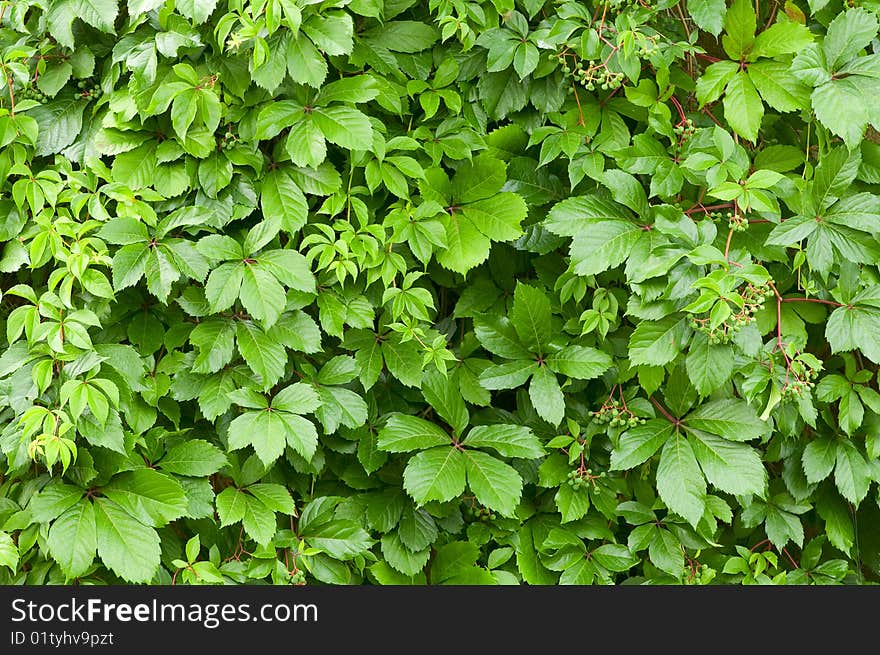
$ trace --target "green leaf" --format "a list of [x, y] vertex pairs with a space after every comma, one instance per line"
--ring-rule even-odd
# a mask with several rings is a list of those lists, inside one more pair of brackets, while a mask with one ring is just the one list
[[672, 361], [687, 344], [689, 333], [686, 318], [673, 315], [664, 318], [659, 321], [641, 321], [636, 327], [629, 340], [629, 352], [631, 365], [649, 365], [662, 366]]
[[422, 379], [422, 358], [417, 343], [411, 341], [400, 343], [395, 340], [386, 340], [381, 343], [381, 352], [384, 363], [390, 373], [406, 386], [420, 386]]
[[706, 489], [704, 477], [689, 441], [677, 431], [665, 442], [657, 469], [656, 482], [660, 497], [670, 509], [684, 518], [693, 526], [697, 525], [704, 513]]
[[145, 243], [149, 241], [149, 235], [146, 226], [140, 221], [132, 217], [121, 217], [112, 220], [106, 223], [99, 232], [99, 237], [112, 244], [123, 245], [127, 245], [139, 243]]
[[96, 513], [91, 502], [78, 502], [65, 511], [60, 517], [53, 522], [49, 530], [47, 542], [50, 555], [57, 561], [68, 580], [76, 578], [84, 574], [93, 563], [97, 547]]
[[802, 466], [808, 482], [812, 484], [817, 483], [828, 477], [834, 468], [837, 455], [837, 445], [835, 441], [826, 437], [821, 437], [812, 441], [805, 447], [801, 458]]
[[799, 545], [803, 544], [803, 527], [799, 518], [795, 515], [789, 512], [779, 509], [773, 505], [769, 505], [765, 525], [765, 529], [768, 537], [775, 547], [780, 549], [784, 547], [790, 539]]
[[750, 0], [734, 0], [724, 16], [724, 24], [725, 34], [722, 38], [722, 44], [725, 51], [731, 59], [739, 59], [750, 52], [755, 41], [756, 23], [756, 16], [755, 11]]
[[752, 64], [748, 70], [749, 78], [765, 102], [778, 111], [786, 112], [809, 108], [809, 97], [809, 89], [789, 72], [787, 65], [777, 61], [763, 61]]
[[834, 310], [829, 317], [825, 333], [832, 352], [844, 352], [859, 349], [873, 362], [880, 362], [880, 348], [870, 339], [864, 339], [862, 335], [875, 334], [880, 328], [880, 310], [867, 306], [855, 305], [851, 308], [847, 307], [840, 307]]
[[261, 206], [264, 217], [280, 217], [282, 229], [291, 233], [296, 232], [305, 225], [308, 215], [308, 205], [305, 197], [299, 187], [283, 168], [270, 171], [262, 181], [260, 198]]
[[506, 165], [503, 161], [487, 155], [482, 155], [469, 162], [464, 162], [457, 170], [451, 182], [451, 190], [453, 201], [457, 204], [471, 203], [483, 199], [490, 198], [500, 192], [507, 179]]
[[696, 337], [692, 342], [686, 360], [686, 364], [688, 375], [695, 388], [705, 396], [716, 390], [730, 378], [733, 372], [734, 362], [734, 353], [730, 348], [717, 344], [709, 344], [707, 337]]
[[[476, 337], [484, 348], [495, 355], [509, 359], [532, 359], [530, 352], [522, 345], [516, 329], [506, 316], [493, 314], [486, 314], [474, 318], [474, 329]], [[523, 329], [529, 326], [523, 324]]]
[[453, 428], [454, 433], [459, 435], [463, 433], [469, 422], [469, 414], [464, 401], [461, 395], [460, 388], [455, 377], [445, 376], [436, 371], [432, 371], [424, 379], [422, 385], [422, 392], [425, 398], [443, 420]]
[[318, 443], [318, 436], [316, 428], [313, 422], [295, 414], [282, 413], [281, 417], [285, 424], [287, 429], [286, 436], [287, 445], [297, 452], [307, 461], [311, 461], [317, 449]]
[[828, 69], [834, 71], [842, 64], [853, 58], [861, 50], [869, 45], [871, 41], [877, 34], [880, 24], [874, 14], [863, 8], [855, 8], [839, 13], [828, 26], [827, 32], [822, 44]]
[[81, 488], [55, 480], [46, 485], [40, 492], [32, 496], [27, 506], [32, 519], [39, 523], [46, 523], [53, 520], [78, 503], [85, 493]]
[[238, 348], [249, 367], [261, 378], [263, 387], [267, 389], [280, 379], [283, 374], [287, 359], [283, 346], [271, 339], [265, 332], [249, 321], [237, 322], [236, 333]]
[[242, 493], [243, 503], [243, 514], [241, 520], [245, 532], [259, 544], [269, 544], [276, 531], [276, 519], [274, 511], [262, 503], [258, 498]]
[[145, 583], [150, 581], [155, 575], [160, 563], [160, 540], [156, 531], [133, 518], [116, 504], [107, 499], [97, 498], [94, 504], [94, 515], [96, 530], [97, 552], [104, 564], [118, 576], [129, 583]]
[[280, 282], [288, 287], [306, 293], [315, 293], [316, 287], [315, 278], [311, 271], [308, 260], [300, 253], [290, 249], [279, 249], [262, 252], [258, 255], [258, 264], [267, 270]]
[[638, 564], [639, 560], [631, 553], [627, 547], [621, 544], [605, 544], [592, 551], [591, 558], [596, 560], [600, 565], [613, 572], [621, 572], [629, 569]]
[[477, 200], [462, 207], [461, 211], [462, 217], [472, 223], [481, 234], [494, 241], [510, 241], [520, 237], [523, 233], [520, 223], [527, 216], [528, 208], [522, 197], [512, 192], [503, 192], [489, 198]]
[[198, 477], [210, 475], [216, 472], [227, 463], [226, 457], [221, 450], [212, 444], [202, 439], [191, 439], [178, 444], [170, 449], [160, 462], [162, 470], [180, 475]]
[[816, 508], [819, 515], [825, 522], [825, 533], [828, 537], [829, 542], [844, 553], [849, 553], [855, 542], [855, 532], [852, 517], [849, 506], [832, 487], [828, 487], [823, 493], [819, 493], [816, 504]]
[[625, 470], [633, 468], [645, 462], [652, 456], [669, 440], [674, 430], [674, 425], [664, 419], [652, 419], [639, 426], [630, 429], [622, 434], [616, 448], [612, 451], [610, 465], [611, 470]]
[[835, 483], [842, 496], [855, 505], [858, 506], [868, 493], [872, 480], [866, 461], [862, 455], [850, 441], [840, 439], [837, 443], [836, 456], [836, 463], [834, 475]]
[[573, 239], [570, 249], [570, 253], [574, 266], [574, 271], [579, 275], [594, 275], [618, 266], [625, 261], [643, 233], [642, 229], [633, 223], [620, 221], [604, 221], [592, 225], [588, 231], [577, 236]]
[[312, 114], [313, 119], [327, 140], [349, 150], [367, 150], [371, 146], [373, 133], [369, 118], [361, 112], [355, 109], [343, 106], [331, 106], [326, 108], [316, 109]]
[[567, 484], [562, 484], [554, 496], [554, 500], [559, 511], [562, 517], [562, 523], [566, 523], [578, 520], [582, 518], [588, 513], [590, 506], [590, 500], [587, 491], [583, 489], [576, 489]]
[[467, 474], [467, 484], [481, 504], [506, 516], [513, 516], [521, 497], [523, 481], [518, 472], [509, 465], [488, 454], [473, 450], [466, 450], [464, 454]]
[[[83, 114], [87, 103], [74, 97], [60, 98], [52, 103], [35, 107], [28, 112], [29, 116], [34, 119], [39, 127], [39, 133], [35, 148], [35, 155], [42, 156], [57, 153], [66, 148], [75, 141], [82, 129]], [[110, 0], [103, 0], [111, 4], [115, 7], [115, 3]], [[81, 0], [86, 3], [92, 0]]]
[[247, 486], [247, 491], [256, 498], [264, 505], [275, 512], [279, 512], [290, 515], [296, 515], [296, 510], [294, 502], [288, 490], [283, 485], [268, 483], [260, 483]]
[[483, 235], [474, 223], [460, 212], [452, 212], [441, 217], [446, 235], [446, 249], [437, 254], [437, 261], [446, 268], [454, 272], [465, 274], [473, 268], [484, 262], [489, 255], [491, 244], [490, 239]]
[[529, 396], [539, 416], [552, 425], [558, 425], [564, 417], [565, 411], [565, 399], [556, 377], [546, 366], [540, 366], [533, 375], [529, 387]]
[[193, 370], [197, 373], [214, 373], [220, 370], [231, 360], [234, 353], [235, 325], [230, 321], [207, 320], [199, 324], [190, 335], [190, 342], [197, 346], [199, 351], [194, 361]]
[[366, 34], [370, 39], [382, 44], [391, 51], [403, 53], [416, 53], [427, 49], [436, 43], [440, 36], [438, 32], [433, 26], [419, 21], [407, 20], [393, 20], [385, 23], [372, 29]]
[[170, 477], [152, 469], [141, 469], [116, 475], [111, 482], [102, 488], [102, 493], [120, 508], [142, 523], [156, 527], [160, 527], [185, 514], [188, 505], [184, 491], [177, 481]]
[[716, 37], [720, 34], [727, 9], [726, 3], [722, 0], [690, 0], [687, 4], [687, 9], [689, 14], [699, 28], [707, 31]]
[[235, 450], [251, 445], [260, 459], [266, 466], [270, 465], [283, 454], [287, 441], [288, 424], [280, 413], [266, 409], [261, 411], [247, 412], [234, 419], [229, 426], [229, 448]]
[[868, 114], [862, 99], [862, 92], [850, 79], [846, 78], [827, 82], [813, 91], [811, 98], [814, 111], [819, 121], [832, 132], [842, 138], [848, 148], [854, 148], [862, 138], [868, 123]]
[[543, 456], [545, 452], [539, 440], [528, 427], [523, 426], [499, 424], [495, 425], [479, 426], [472, 428], [465, 439], [461, 442], [463, 446], [474, 448], [491, 448], [503, 456], [533, 459]]
[[632, 217], [629, 211], [623, 206], [601, 196], [595, 195], [579, 196], [568, 198], [554, 205], [548, 214], [545, 226], [553, 233], [562, 236], [579, 236], [588, 235], [590, 231], [596, 224], [604, 221], [623, 222], [630, 221]]
[[813, 42], [813, 35], [805, 25], [792, 21], [780, 21], [761, 32], [756, 38], [749, 57], [750, 61], [754, 61], [757, 57], [777, 57], [781, 55], [798, 53]]
[[515, 288], [513, 304], [510, 316], [510, 321], [519, 337], [520, 342], [532, 351], [540, 354], [545, 351], [547, 341], [552, 330], [550, 302], [544, 293], [536, 288], [519, 282]]
[[264, 328], [270, 328], [278, 319], [286, 304], [286, 295], [284, 289], [272, 275], [258, 266], [249, 265], [244, 268], [240, 293], [240, 298], [243, 305], [252, 316], [263, 323]]
[[0, 532], [0, 566], [7, 566], [14, 574], [18, 567], [19, 555], [18, 548], [10, 536], [5, 532]]
[[466, 472], [465, 457], [455, 448], [442, 446], [420, 452], [410, 459], [403, 473], [403, 487], [420, 506], [433, 500], [442, 501], [450, 500], [464, 492], [466, 481]]
[[750, 75], [741, 71], [734, 75], [727, 85], [723, 104], [725, 117], [730, 126], [737, 134], [750, 141], [756, 141], [764, 113], [764, 107]]
[[398, 571], [406, 575], [412, 576], [421, 572], [427, 563], [431, 553], [429, 548], [414, 552], [403, 545], [397, 533], [392, 532], [384, 535], [381, 540], [381, 551], [387, 562]]
[[403, 511], [398, 526], [398, 534], [404, 546], [413, 551], [423, 550], [436, 540], [438, 533], [434, 519], [425, 510], [408, 508]]
[[716, 100], [720, 97], [730, 80], [737, 74], [739, 67], [736, 62], [728, 61], [719, 61], [708, 66], [697, 81], [696, 86], [696, 97], [701, 106], [703, 106]]
[[246, 494], [234, 487], [230, 486], [221, 491], [216, 497], [216, 506], [221, 526], [231, 525], [242, 520], [245, 512]]
[[351, 16], [347, 14], [339, 15], [313, 16], [311, 20], [306, 21], [302, 26], [303, 31], [309, 36], [316, 46], [329, 55], [341, 55], [350, 53], [352, 49], [353, 23]]
[[385, 425], [379, 432], [377, 444], [379, 448], [388, 452], [409, 452], [415, 450], [423, 450], [437, 446], [450, 445], [450, 437], [443, 429], [431, 422], [412, 416], [396, 413], [390, 415]]
[[767, 431], [767, 423], [758, 417], [756, 410], [742, 400], [727, 398], [708, 402], [702, 405], [687, 416], [683, 421], [684, 426], [724, 437], [733, 441], [746, 441], [760, 437]]
[[489, 366], [480, 373], [479, 382], [484, 388], [489, 390], [512, 389], [523, 385], [538, 368], [538, 364], [531, 360], [518, 360], [502, 364]]
[[431, 584], [439, 584], [458, 577], [464, 572], [473, 567], [480, 553], [478, 546], [469, 542], [453, 541], [438, 548], [431, 566], [430, 578]]
[[571, 345], [556, 353], [547, 357], [546, 362], [548, 367], [555, 372], [577, 379], [585, 380], [599, 377], [612, 366], [612, 359], [608, 354], [597, 349], [583, 346]]
[[688, 440], [707, 480], [718, 489], [736, 495], [754, 494], [763, 497], [767, 486], [768, 476], [758, 453], [748, 445], [727, 440], [699, 430], [689, 430]]
[[649, 545], [649, 558], [657, 567], [673, 576], [678, 577], [682, 574], [684, 567], [684, 554], [682, 550], [681, 544], [669, 530], [663, 529], [658, 529]]
[[194, 21], [195, 24], [199, 24], [204, 23], [213, 12], [217, 4], [217, 0], [175, 0], [175, 6], [178, 12]]
[[271, 402], [271, 406], [282, 411], [297, 414], [304, 414], [315, 411], [320, 405], [320, 398], [312, 386], [303, 382], [298, 382], [284, 388], [275, 395]]

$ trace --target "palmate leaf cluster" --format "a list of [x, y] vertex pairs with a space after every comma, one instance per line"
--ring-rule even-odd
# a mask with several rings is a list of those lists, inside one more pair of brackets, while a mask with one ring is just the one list
[[551, 584], [864, 583], [880, 578], [880, 270], [880, 5], [870, 0], [586, 0], [3, 0], [0, 14], [0, 582], [11, 584]]

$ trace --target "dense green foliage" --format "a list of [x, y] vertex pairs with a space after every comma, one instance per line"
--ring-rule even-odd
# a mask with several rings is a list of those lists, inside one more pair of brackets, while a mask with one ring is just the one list
[[880, 4], [871, 0], [587, 0], [7, 0], [0, 2], [0, 583], [553, 584], [857, 583], [880, 575], [880, 395], [877, 390], [880, 336]]

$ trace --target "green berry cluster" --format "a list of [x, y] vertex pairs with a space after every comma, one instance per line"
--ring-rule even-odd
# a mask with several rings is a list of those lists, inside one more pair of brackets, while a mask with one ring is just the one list
[[651, 6], [654, 0], [606, 0], [606, 5], [619, 11], [629, 7], [636, 7], [647, 8]]
[[218, 147], [223, 150], [229, 150], [235, 147], [237, 138], [231, 131], [227, 131], [220, 136], [218, 140]]
[[787, 362], [786, 381], [781, 390], [783, 400], [793, 399], [802, 397], [807, 394], [816, 386], [815, 380], [819, 374], [819, 369], [806, 362], [799, 358], [795, 358]]
[[747, 230], [749, 224], [747, 218], [739, 213], [727, 212], [728, 224], [729, 228], [736, 232], [742, 232]]
[[33, 100], [42, 104], [44, 104], [50, 100], [38, 87], [31, 85], [20, 90], [16, 93], [16, 97], [19, 101], [24, 100]]
[[649, 57], [659, 51], [659, 45], [660, 35], [649, 35], [651, 36], [640, 35], [644, 37], [639, 40], [639, 57]]
[[728, 344], [741, 329], [755, 321], [755, 313], [762, 308], [767, 298], [774, 293], [768, 284], [754, 285], [749, 282], [739, 294], [742, 299], [742, 306], [738, 313], [730, 315], [722, 324], [712, 327], [710, 318], [692, 318], [690, 325], [694, 330], [706, 333], [710, 344]]
[[614, 403], [610, 404], [607, 403], [598, 410], [590, 413], [596, 422], [602, 424], [608, 424], [613, 427], [635, 427], [644, 423], [645, 419], [638, 417], [627, 408]]
[[470, 506], [465, 508], [464, 513], [466, 517], [472, 520], [485, 521], [495, 520], [498, 516], [489, 509], [481, 506], [471, 507]]
[[305, 577], [305, 573], [302, 569], [298, 569], [291, 572], [290, 577], [291, 583], [295, 585], [305, 585], [306, 581]]
[[103, 94], [101, 87], [97, 83], [85, 80], [79, 80], [76, 87], [79, 89], [79, 95], [84, 98], [93, 99], [99, 99]]
[[598, 89], [607, 90], [613, 90], [621, 86], [624, 78], [623, 73], [613, 72], [607, 69], [604, 63], [593, 60], [586, 61], [577, 59], [573, 65], [568, 62], [565, 54], [554, 55], [562, 61], [561, 70], [567, 75], [572, 75], [586, 90], [591, 91]]
[[689, 139], [695, 133], [696, 129], [695, 125], [692, 119], [688, 118], [685, 118], [673, 127], [673, 130], [681, 143]]
[[606, 473], [602, 472], [594, 475], [591, 468], [579, 468], [568, 471], [566, 484], [573, 489], [577, 490], [584, 488], [591, 483], [597, 478], [605, 477]]

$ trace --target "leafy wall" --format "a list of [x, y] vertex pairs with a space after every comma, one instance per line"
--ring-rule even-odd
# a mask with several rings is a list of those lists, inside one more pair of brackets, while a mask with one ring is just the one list
[[620, 0], [578, 2], [543, 0], [7, 0], [0, 3], [0, 290], [0, 583], [621, 583], [822, 583], [875, 581], [880, 571], [880, 396], [876, 388], [880, 355], [880, 104], [879, 5], [874, 1]]

